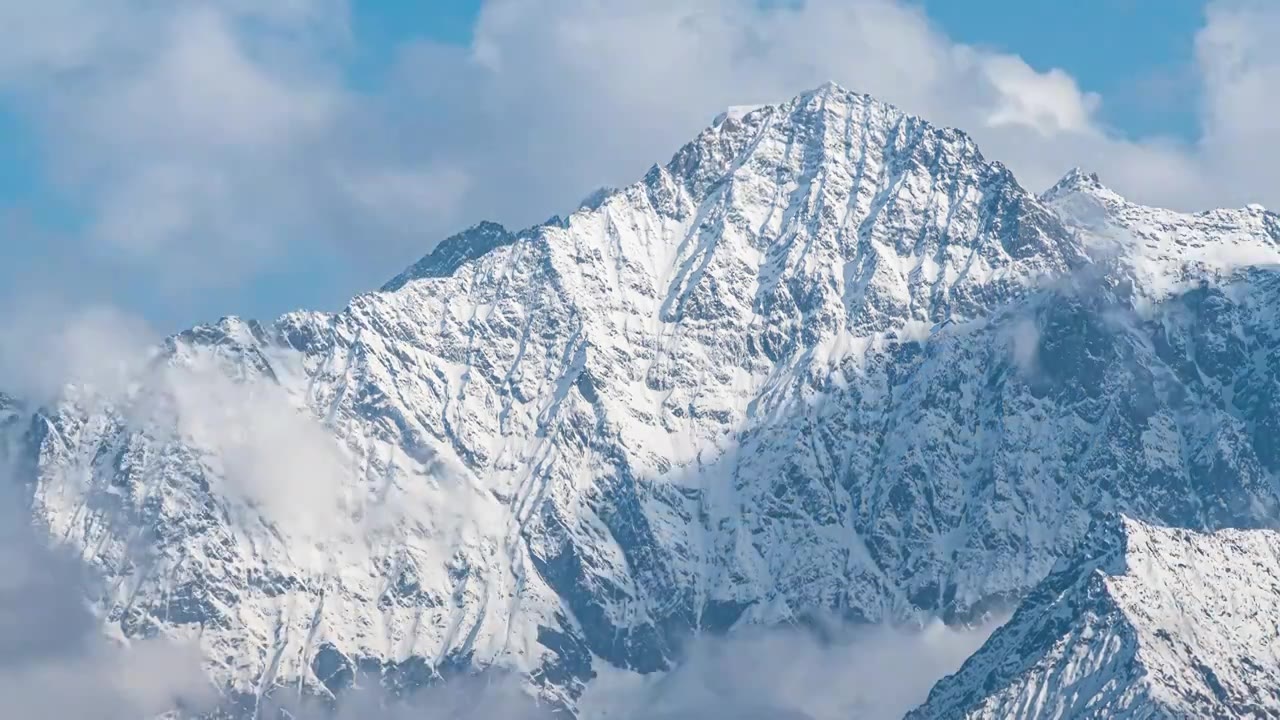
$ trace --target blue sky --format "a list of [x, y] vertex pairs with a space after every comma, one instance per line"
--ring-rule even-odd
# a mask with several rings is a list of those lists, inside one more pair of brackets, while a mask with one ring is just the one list
[[392, 0], [368, 1], [300, 0], [270, 11], [227, 0], [181, 0], [165, 11], [144, 0], [123, 0], [111, 15], [89, 0], [51, 0], [0, 11], [0, 24], [24, 29], [0, 56], [0, 307], [41, 302], [119, 306], [167, 332], [230, 312], [265, 317], [296, 307], [336, 308], [354, 292], [377, 286], [449, 233], [486, 218], [520, 226], [560, 212], [599, 185], [627, 182], [677, 147], [725, 104], [781, 100], [827, 78], [877, 95], [937, 122], [965, 128], [1032, 188], [1047, 184], [1072, 164], [1086, 165], [1134, 199], [1188, 209], [1280, 199], [1280, 181], [1252, 169], [1263, 128], [1230, 118], [1255, 116], [1266, 101], [1256, 90], [1280, 64], [1268, 39], [1280, 13], [1266, 0], [1045, 0], [780, 0], [764, 10], [758, 0], [652, 0]]
[[1195, 84], [1189, 73], [1194, 51], [1194, 35], [1203, 23], [1204, 0], [1073, 0], [1065, 3], [1052, 0], [983, 0], [971, 3], [952, 0], [929, 0], [923, 4], [930, 16], [952, 37], [968, 44], [987, 45], [1018, 54], [1037, 69], [1064, 68], [1085, 87], [1104, 96], [1103, 117], [1121, 132], [1135, 136], [1158, 132], [1190, 137], [1196, 135]]
[[[1169, 133], [1187, 137], [1195, 135], [1194, 83], [1188, 76], [1195, 34], [1203, 21], [1205, 0], [1075, 0], [1067, 3], [1054, 0], [924, 0], [917, 4], [953, 39], [969, 44], [988, 46], [1019, 55], [1040, 70], [1059, 67], [1069, 71], [1086, 88], [1107, 97], [1103, 116], [1118, 129], [1129, 134]], [[463, 45], [471, 40], [471, 31], [482, 4], [480, 0], [388, 0], [356, 4], [352, 21], [362, 54], [357, 74], [366, 80], [391, 62], [396, 47], [415, 38]]]

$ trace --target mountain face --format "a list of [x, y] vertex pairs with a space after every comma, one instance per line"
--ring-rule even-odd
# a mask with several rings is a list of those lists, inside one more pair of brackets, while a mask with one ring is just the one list
[[1084, 543], [1098, 518], [1121, 512], [1143, 523], [1208, 531], [1273, 525], [1280, 504], [1280, 217], [1255, 208], [1188, 215], [1133, 205], [1078, 171], [1038, 198], [958, 131], [938, 128], [871, 98], [828, 85], [780, 105], [727, 113], [634, 186], [599, 193], [568, 217], [515, 233], [488, 223], [451, 238], [380, 291], [358, 296], [340, 313], [293, 312], [269, 324], [230, 318], [174, 336], [123, 389], [71, 388], [62, 403], [20, 416], [37, 521], [113, 579], [99, 604], [125, 634], [197, 638], [213, 678], [250, 706], [278, 687], [337, 693], [359, 674], [378, 674], [390, 688], [419, 687], [456, 672], [518, 672], [546, 700], [568, 709], [601, 667], [648, 673], [671, 668], [691, 634], [791, 622], [827, 612], [858, 622], [965, 621], [1021, 601]]
[[960, 671], [938, 683], [925, 705], [908, 718], [1177, 718], [1280, 717], [1280, 533], [1269, 530], [1224, 530], [1209, 534], [1152, 526], [1124, 518], [1118, 525], [1099, 529], [1080, 558], [1062, 564], [1031, 593], [1015, 615]]

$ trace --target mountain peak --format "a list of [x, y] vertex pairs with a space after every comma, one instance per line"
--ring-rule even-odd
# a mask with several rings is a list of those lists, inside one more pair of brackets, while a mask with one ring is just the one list
[[1099, 533], [1109, 536], [1101, 556], [1091, 551], [1100, 541], [1091, 542], [1076, 563], [1056, 571], [1031, 592], [1016, 614], [955, 674], [941, 681], [911, 718], [1076, 717], [1120, 717], [1139, 710], [1160, 717], [1273, 717], [1280, 713], [1280, 665], [1274, 652], [1280, 607], [1280, 534], [1270, 530], [1225, 530], [1209, 533], [1159, 526], [1123, 516]]
[[1088, 172], [1077, 166], [1068, 171], [1059, 181], [1041, 195], [1040, 199], [1045, 202], [1051, 202], [1073, 193], [1084, 193], [1094, 195], [1114, 195], [1116, 194], [1103, 184], [1096, 172]]
[[830, 96], [842, 94], [849, 94], [852, 92], [831, 79], [817, 86], [811, 90], [802, 94], [806, 95], [823, 96]]
[[[804, 303], [822, 304], [832, 317], [849, 317], [860, 333], [885, 331], [910, 311], [913, 321], [932, 323], [982, 312], [1000, 293], [987, 286], [990, 281], [1011, 292], [1070, 265], [1078, 254], [1060, 223], [999, 163], [984, 158], [971, 137], [955, 129], [939, 127], [873, 97], [828, 82], [777, 105], [732, 107], [663, 165], [628, 187], [593, 192], [572, 215], [543, 234], [558, 272], [577, 274], [586, 263], [603, 262], [600, 273], [616, 276], [619, 267], [641, 269], [632, 286], [651, 289], [668, 300], [660, 314], [666, 322], [703, 303], [726, 310], [725, 298], [734, 295], [735, 305], [765, 313], [796, 303], [790, 294], [806, 287]], [[383, 287], [392, 291], [417, 278], [443, 278], [474, 259], [534, 235], [484, 223], [446, 240], [422, 261]], [[832, 333], [837, 326], [816, 314], [807, 319]], [[732, 275], [736, 289], [728, 294], [715, 286]], [[856, 276], [831, 275], [839, 267], [861, 268]], [[675, 285], [660, 286], [664, 278], [676, 278]]]
[[590, 193], [579, 201], [577, 209], [597, 210], [609, 196], [617, 192], [616, 188], [609, 186], [601, 186]]
[[712, 127], [718, 127], [727, 122], [738, 122], [751, 113], [755, 111], [768, 106], [763, 104], [746, 104], [730, 106], [714, 118], [712, 122]]
[[[1057, 186], [1063, 202], [1045, 205], [964, 135], [830, 83], [779, 104], [744, 111], [709, 128], [634, 184], [598, 194], [568, 218], [517, 232], [484, 222], [448, 239], [397, 278], [334, 314], [294, 313], [263, 329], [233, 319], [180, 336], [174, 362], [202, 361], [252, 382], [244, 418], [271, 404], [267, 433], [226, 433], [188, 432], [228, 424], [225, 408], [191, 402], [171, 434], [151, 397], [93, 418], [72, 407], [29, 439], [38, 521], [113, 578], [102, 613], [134, 631], [197, 638], [216, 682], [249, 697], [273, 687], [337, 694], [369, 667], [394, 688], [481, 668], [516, 672], [548, 700], [569, 709], [597, 675], [667, 670], [689, 636], [834, 614], [875, 624], [931, 615], [962, 622], [1026, 597], [1029, 609], [984, 661], [938, 701], [962, 710], [992, 693], [984, 678], [1017, 684], [1003, 657], [1058, 669], [1042, 642], [1076, 622], [1092, 588], [1113, 628], [1137, 627], [1141, 596], [1117, 611], [1122, 586], [1180, 593], [1196, 586], [1159, 527], [1090, 525], [1114, 510], [1166, 525], [1221, 528], [1275, 517], [1276, 395], [1263, 353], [1280, 346], [1279, 279], [1263, 272], [1245, 278], [1258, 292], [1197, 288], [1186, 302], [1144, 304], [1152, 320], [1137, 322], [1117, 287], [1183, 288], [1187, 261], [1254, 266], [1271, 260], [1278, 246], [1257, 230], [1271, 219], [1187, 216], [1098, 200], [1098, 178], [1076, 170]], [[1134, 241], [1120, 260], [1081, 271], [1087, 233], [1071, 231], [1069, 210]], [[270, 526], [312, 494], [325, 523], [324, 546]], [[155, 567], [133, 574], [133, 537], [155, 542]], [[242, 487], [274, 487], [269, 507], [251, 508]], [[1101, 275], [1105, 292], [1076, 293], [1074, 278]], [[315, 469], [340, 444], [342, 478]], [[1214, 644], [1213, 672], [1240, 689]], [[146, 534], [124, 536], [116, 518], [138, 518]], [[1228, 617], [1218, 601], [1187, 607], [1208, 617]], [[1168, 583], [1123, 561], [1171, 568]], [[1050, 573], [1070, 592], [1033, 592]], [[1162, 611], [1145, 636], [1159, 641], [1170, 613]], [[1211, 577], [1237, 590], [1247, 581], [1224, 572]], [[0, 430], [32, 427], [0, 413]], [[1098, 643], [1075, 646], [1098, 658]]]
[[1069, 170], [1060, 181], [1059, 184], [1083, 185], [1093, 187], [1101, 187], [1102, 184], [1096, 172], [1086, 172], [1081, 167], [1077, 166]]
[[426, 256], [384, 285], [380, 290], [387, 291], [397, 290], [413, 279], [432, 277], [447, 277], [467, 262], [483, 255], [495, 248], [514, 242], [516, 236], [499, 223], [482, 221], [472, 227], [443, 240]]
[[[929, 124], [919, 117], [907, 113], [895, 105], [874, 96], [847, 88], [833, 81], [827, 81], [776, 106], [782, 108], [789, 107], [817, 109], [828, 103], [849, 106], [866, 106], [897, 116], [910, 117], [919, 122]], [[811, 105], [814, 101], [818, 101], [818, 105]]]
[[731, 105], [714, 117], [710, 128], [716, 128], [722, 125], [727, 121], [738, 122], [750, 114], [759, 110], [767, 108], [777, 110], [790, 105], [801, 104], [805, 101], [816, 98], [825, 99], [840, 96], [855, 96], [867, 100], [876, 100], [869, 96], [853, 92], [833, 81], [827, 81], [790, 99], [779, 102]]
[[[893, 175], [910, 167], [897, 167], [900, 159], [912, 154], [929, 177], [975, 167], [1008, 183], [1016, 183], [1002, 164], [985, 160], [967, 134], [952, 128], [940, 128], [889, 103], [829, 81], [780, 103], [738, 105], [727, 108], [698, 136], [678, 151], [664, 167], [656, 166], [628, 190], [602, 186], [580, 201], [573, 215], [596, 213], [615, 197], [626, 198], [630, 190], [643, 189], [659, 207], [680, 198], [672, 192], [683, 185], [685, 205], [702, 203], [704, 193], [727, 184], [739, 170], [753, 162], [771, 165], [794, 165], [767, 179], [771, 182], [810, 182], [840, 164], [845, 174], [859, 176], [859, 187], [867, 191], [879, 186], [881, 192], [891, 190]], [[393, 291], [416, 279], [446, 277], [467, 263], [530, 234], [537, 227], [567, 225], [573, 219], [555, 217], [536, 227], [514, 233], [496, 223], [485, 221], [445, 239], [418, 262], [382, 286], [383, 291]]]

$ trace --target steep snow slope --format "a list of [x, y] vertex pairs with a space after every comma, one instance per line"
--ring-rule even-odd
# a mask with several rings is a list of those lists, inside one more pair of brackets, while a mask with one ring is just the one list
[[929, 700], [909, 718], [1247, 718], [1280, 717], [1280, 533], [1268, 530], [1224, 530], [1209, 534], [1152, 526], [1124, 518], [1117, 527], [1100, 528], [1088, 551], [1074, 563], [1064, 563], [1031, 593], [1017, 613], [954, 675], [938, 683]]
[[1226, 279], [1241, 270], [1253, 267], [1280, 268], [1280, 217], [1255, 204], [1243, 209], [1214, 210], [1189, 215], [1132, 204], [1102, 184], [1096, 175], [1087, 175], [1077, 169], [1071, 172], [1041, 197], [1079, 234], [1095, 262], [1117, 259], [1124, 268], [1120, 278], [1132, 283], [1147, 303], [1156, 303], [1172, 295], [1196, 288], [1204, 278]]
[[425, 684], [451, 672], [491, 668], [526, 673], [547, 699], [570, 706], [599, 663], [644, 672], [669, 668], [689, 634], [833, 611], [853, 620], [964, 619], [1019, 599], [1083, 538], [1097, 515], [1119, 510], [1146, 521], [1197, 528], [1261, 525], [1276, 516], [1280, 465], [1280, 281], [1271, 269], [1280, 241], [1276, 215], [1254, 210], [1185, 215], [1132, 206], [1077, 172], [1038, 199], [957, 130], [941, 129], [868, 97], [828, 85], [781, 105], [728, 113], [637, 184], [595, 197], [567, 219], [515, 233], [487, 223], [451, 239], [378, 292], [357, 297], [339, 314], [292, 313], [267, 326], [232, 318], [179, 335], [124, 389], [77, 388], [60, 406], [37, 413], [30, 426], [38, 520], [118, 580], [102, 604], [127, 633], [199, 637], [214, 676], [250, 704], [274, 687], [340, 689], [357, 671], [380, 672], [393, 687]]

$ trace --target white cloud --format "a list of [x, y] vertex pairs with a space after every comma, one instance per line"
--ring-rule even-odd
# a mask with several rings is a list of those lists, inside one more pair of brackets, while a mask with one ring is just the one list
[[[142, 717], [154, 717], [177, 706], [208, 709], [213, 707], [214, 692], [201, 671], [199, 650], [161, 640], [143, 640], [128, 644], [117, 644], [107, 639], [83, 638], [84, 648], [69, 656], [22, 658], [10, 668], [0, 668], [0, 689], [6, 701], [6, 716], [18, 720], [39, 720], [45, 718], [100, 718], [104, 720], [132, 720]], [[79, 592], [78, 588], [68, 587], [63, 592]]]
[[1222, 183], [1229, 171], [1210, 168], [1208, 146], [1185, 147], [1164, 139], [1126, 140], [1102, 125], [1097, 114], [1105, 99], [1085, 90], [1063, 69], [1036, 70], [1015, 56], [957, 44], [935, 27], [918, 7], [891, 0], [808, 0], [804, 3], [763, 5], [753, 0], [714, 0], [694, 4], [672, 0], [488, 0], [476, 25], [473, 44], [464, 50], [422, 43], [406, 52], [394, 87], [415, 107], [430, 108], [421, 122], [421, 137], [404, 139], [424, 158], [458, 169], [472, 180], [460, 203], [465, 218], [493, 217], [520, 225], [569, 208], [592, 187], [630, 183], [652, 162], [662, 162], [724, 107], [743, 103], [780, 101], [827, 80], [870, 93], [938, 123], [971, 131], [989, 157], [1006, 161], [1030, 189], [1041, 190], [1075, 164], [1097, 169], [1105, 180], [1141, 200], [1187, 208], [1221, 202], [1241, 204], [1247, 195], [1236, 181]]
[[[388, 275], [437, 240], [483, 218], [522, 226], [568, 210], [593, 187], [631, 183], [653, 162], [662, 162], [726, 106], [783, 100], [829, 79], [888, 100], [929, 119], [971, 131], [988, 156], [1005, 161], [1031, 190], [1046, 187], [1071, 166], [1083, 165], [1135, 200], [1187, 209], [1258, 201], [1280, 207], [1280, 178], [1269, 170], [1280, 158], [1269, 89], [1280, 83], [1280, 57], [1269, 40], [1280, 27], [1275, 3], [1213, 0], [1196, 44], [1196, 64], [1203, 87], [1203, 137], [1195, 142], [1120, 136], [1098, 120], [1101, 99], [1061, 69], [1036, 70], [1016, 56], [958, 44], [933, 24], [919, 6], [898, 0], [809, 0], [788, 4], [749, 0], [486, 0], [467, 48], [421, 42], [404, 47], [392, 74], [357, 91], [347, 80], [353, 37], [344, 0], [120, 2], [50, 1], [0, 7], [0, 25], [22, 29], [0, 52], [0, 90], [42, 130], [51, 176], [88, 216], [87, 242], [110, 264], [147, 272], [127, 277], [180, 294], [201, 293], [316, 257], [338, 257], [338, 268], [362, 268], [361, 281]], [[355, 288], [336, 282], [335, 303]]]
[[[411, 235], [400, 229], [406, 199], [373, 203], [350, 188], [371, 184], [365, 177], [434, 177], [435, 168], [403, 165], [392, 148], [379, 144], [378, 117], [345, 83], [343, 61], [350, 54], [346, 4], [340, 0], [292, 0], [260, 4], [234, 0], [119, 1], [51, 0], [36, 5], [11, 4], [0, 10], [0, 24], [23, 29], [15, 43], [0, 48], [0, 94], [37, 130], [50, 179], [85, 222], [80, 244], [94, 251], [80, 256], [109, 268], [139, 272], [128, 278], [181, 296], [227, 287], [307, 255], [338, 254], [359, 265], [361, 257]], [[444, 227], [453, 209], [446, 195], [441, 200], [421, 203], [416, 213], [433, 227]]]
[[1023, 317], [1015, 320], [1007, 331], [1007, 338], [1011, 348], [1012, 356], [1018, 368], [1026, 375], [1034, 375], [1039, 369], [1039, 347], [1041, 340], [1041, 332], [1033, 317]]
[[[1105, 182], [1135, 201], [1190, 211], [1219, 207], [1239, 207], [1255, 201], [1280, 209], [1280, 176], [1270, 170], [1280, 159], [1280, 127], [1268, 119], [1280, 108], [1269, 89], [1280, 84], [1280, 53], [1272, 40], [1280, 30], [1280, 8], [1273, 3], [1244, 0], [1215, 0], [1206, 6], [1206, 25], [1197, 33], [1194, 77], [1200, 86], [1200, 135], [1192, 142], [1160, 137], [1125, 137], [1104, 126], [1095, 116], [1097, 106], [1082, 95], [1086, 122], [1081, 124], [1079, 115], [1039, 138], [1025, 138], [1016, 133], [974, 132], [989, 155], [1006, 160], [1025, 183], [1034, 188], [1042, 186], [1060, 166], [1081, 165], [1097, 171]], [[1066, 81], [1060, 83], [1057, 106], [1071, 107]]]
[[1280, 210], [1280, 175], [1274, 171], [1280, 161], [1280, 125], [1273, 121], [1280, 109], [1275, 89], [1280, 86], [1280, 48], [1274, 40], [1280, 32], [1280, 6], [1270, 2], [1219, 0], [1208, 7], [1206, 25], [1196, 38], [1196, 57], [1203, 81], [1204, 98], [1202, 156], [1211, 180], [1221, 185], [1211, 197], [1221, 203], [1223, 195], [1229, 195], [1233, 204], [1256, 201]]
[[197, 710], [210, 709], [216, 696], [201, 670], [198, 648], [161, 639], [128, 640], [103, 634], [86, 598], [96, 593], [96, 581], [76, 558], [48, 545], [48, 540], [32, 527], [11, 468], [0, 468], [0, 697], [4, 697], [4, 717], [19, 720], [46, 718], [98, 718], [120, 720], [154, 716], [179, 704]]
[[808, 0], [803, 3], [762, 5], [754, 0], [714, 0], [694, 4], [672, 0], [488, 0], [476, 26], [474, 43], [465, 51], [424, 45], [405, 54], [399, 88], [412, 90], [421, 106], [432, 108], [427, 156], [444, 158], [474, 179], [462, 215], [528, 222], [566, 208], [593, 186], [631, 182], [652, 162], [662, 161], [724, 107], [741, 103], [778, 101], [829, 79], [882, 98], [936, 122], [959, 127], [973, 134], [988, 156], [1006, 162], [1029, 189], [1042, 190], [1075, 164], [1097, 170], [1105, 181], [1137, 200], [1189, 210], [1261, 200], [1280, 207], [1280, 177], [1256, 163], [1257, 153], [1277, 146], [1268, 89], [1280, 82], [1279, 62], [1269, 40], [1280, 27], [1280, 9], [1264, 3], [1213, 2], [1198, 42], [1198, 67], [1205, 86], [1204, 137], [1190, 144], [1163, 138], [1126, 138], [1103, 124], [1097, 113], [1106, 99], [1086, 91], [1063, 69], [1036, 70], [1016, 56], [965, 46], [947, 37], [915, 6], [890, 0]]
[[72, 380], [97, 395], [116, 396], [125, 390], [147, 358], [149, 348], [157, 337], [142, 320], [109, 306], [74, 306], [48, 297], [26, 296], [21, 300], [22, 312], [5, 314], [0, 319], [0, 390], [37, 404], [49, 403], [59, 398]]
[[983, 59], [985, 75], [997, 91], [996, 105], [984, 123], [989, 127], [1000, 128], [1011, 126], [1028, 127], [1047, 137], [1064, 132], [1092, 133], [1094, 129], [1092, 117], [1100, 102], [1099, 96], [1082, 93], [1072, 77], [1058, 68], [1040, 74], [1018, 58], [1008, 56], [992, 56]]
[[141, 73], [100, 101], [101, 114], [93, 119], [91, 142], [122, 142], [163, 155], [188, 147], [212, 154], [227, 151], [260, 151], [321, 134], [337, 109], [336, 93], [310, 77], [290, 77], [251, 59], [246, 43], [236, 34], [232, 19], [205, 6], [180, 12], [166, 22], [157, 52], [138, 68]]
[[663, 160], [727, 105], [782, 100], [831, 78], [887, 98], [942, 122], [971, 126], [987, 122], [1075, 130], [1091, 106], [1063, 73], [1038, 74], [1017, 60], [952, 45], [919, 10], [890, 0], [810, 0], [801, 7], [760, 5], [756, 0], [711, 0], [704, 2], [605, 0], [490, 0], [484, 5], [470, 49], [413, 46], [381, 96], [359, 94], [343, 83], [347, 12], [341, 3], [301, 0], [257, 10], [243, 2], [121, 2], [110, 8], [83, 0], [52, 0], [35, 12], [7, 11], [29, 29], [22, 44], [0, 51], [0, 77], [44, 131], [57, 177], [87, 206], [94, 239], [134, 263], [170, 270], [176, 288], [250, 273], [319, 242], [369, 252], [371, 235], [422, 247], [466, 222], [490, 216], [520, 224], [565, 211], [592, 187], [633, 181], [651, 163]]
[[423, 120], [421, 138], [411, 139], [427, 157], [460, 169], [471, 177], [474, 190], [464, 201], [467, 218], [493, 217], [520, 225], [566, 210], [595, 186], [630, 184], [651, 164], [664, 161], [726, 106], [781, 101], [830, 79], [903, 102], [921, 111], [941, 110], [967, 93], [976, 82], [953, 83], [955, 73], [980, 74], [973, 53], [952, 52], [919, 11], [885, 0], [855, 2], [811, 1], [800, 10], [778, 7], [763, 10], [755, 0], [713, 0], [704, 3], [603, 1], [489, 0], [476, 25], [473, 45], [465, 50], [423, 44], [406, 51], [396, 84], [415, 105], [433, 110]]
[[1280, 74], [1280, 50], [1274, 42], [1274, 31], [1280, 24], [1280, 8], [1271, 3], [1220, 1], [1209, 6], [1206, 25], [1196, 38], [1196, 56], [1204, 78], [1207, 95], [1206, 120], [1207, 141], [1211, 144], [1249, 136], [1274, 134], [1276, 125], [1273, 121], [1275, 80]]
[[186, 363], [161, 369], [152, 381], [172, 405], [146, 403], [133, 407], [134, 421], [144, 426], [158, 426], [162, 431], [171, 428], [179, 440], [201, 451], [217, 483], [212, 490], [233, 508], [247, 509], [289, 535], [314, 540], [331, 540], [337, 531], [350, 529], [351, 513], [343, 507], [346, 489], [356, 475], [338, 442], [307, 409], [297, 407], [283, 389], [269, 381], [260, 379], [231, 380], [220, 367], [204, 358], [196, 358]]
[[[680, 666], [666, 674], [641, 675], [595, 664], [599, 674], [578, 702], [579, 717], [588, 720], [895, 720], [924, 701], [936, 680], [957, 669], [1004, 620], [999, 618], [973, 628], [949, 628], [936, 621], [918, 629], [826, 623], [822, 628], [750, 628], [726, 636], [703, 636], [691, 641]], [[287, 698], [284, 706], [291, 716], [306, 720], [359, 718], [449, 720], [478, 720], [489, 718], [532, 720], [554, 717], [549, 707], [538, 707], [524, 691], [517, 676], [495, 673], [472, 677], [460, 676], [400, 698], [382, 692], [376, 678], [358, 678], [354, 688], [339, 696], [335, 708], [319, 707], [302, 699]]]
[[336, 532], [352, 529], [338, 521], [353, 516], [342, 507], [354, 473], [343, 447], [312, 413], [273, 381], [256, 377], [238, 379], [207, 350], [184, 351], [175, 361], [158, 362], [158, 336], [142, 319], [108, 306], [73, 308], [52, 301], [28, 302], [29, 312], [5, 317], [0, 324], [0, 390], [38, 407], [66, 402], [86, 413], [107, 409], [124, 414], [135, 430], [149, 432], [152, 437], [180, 441], [200, 451], [216, 482], [214, 490], [229, 506], [259, 517], [286, 533], [313, 540], [332, 539]]
[[344, 184], [354, 201], [367, 210], [386, 232], [397, 233], [406, 227], [430, 226], [440, 218], [449, 216], [470, 190], [470, 177], [465, 173], [452, 167], [428, 167], [421, 170], [399, 168], [379, 169], [345, 178]]
[[755, 718], [810, 720], [850, 719], [875, 720], [898, 718], [922, 702], [935, 682], [961, 665], [1003, 621], [995, 621], [970, 629], [949, 628], [937, 621], [918, 629], [832, 624], [817, 631], [799, 628], [749, 629], [723, 638], [703, 637], [693, 642], [680, 666], [665, 677], [653, 676], [641, 680], [606, 676], [600, 684], [591, 686], [584, 700], [583, 719], [672, 720]]
[[522, 690], [519, 678], [509, 675], [483, 675], [476, 677], [460, 676], [441, 684], [421, 689], [405, 697], [396, 697], [383, 691], [375, 677], [358, 678], [355, 688], [346, 690], [332, 707], [323, 703], [291, 698], [280, 703], [279, 707], [268, 707], [262, 716], [273, 717], [282, 708], [282, 716], [305, 720], [513, 720], [553, 720], [559, 716], [546, 706], [539, 706]]

